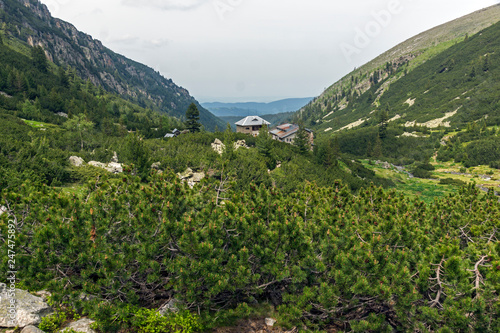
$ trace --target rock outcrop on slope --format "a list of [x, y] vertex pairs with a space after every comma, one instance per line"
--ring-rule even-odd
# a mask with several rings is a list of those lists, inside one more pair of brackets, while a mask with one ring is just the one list
[[101, 42], [78, 30], [72, 24], [53, 17], [45, 5], [36, 0], [1, 0], [0, 7], [4, 12], [3, 19], [9, 24], [5, 26], [5, 34], [10, 38], [17, 39], [29, 46], [42, 46], [48, 59], [56, 64], [69, 67], [85, 80], [89, 80], [96, 86], [100, 86], [109, 92], [118, 94], [126, 99], [137, 102], [154, 110], [164, 112], [171, 116], [182, 118], [191, 102], [197, 104], [200, 114], [200, 122], [209, 130], [214, 130], [216, 126], [223, 128], [225, 123], [203, 108], [189, 93], [186, 89], [177, 85], [170, 79], [165, 78], [158, 72], [149, 67], [129, 59], [116, 53], [104, 46]]
[[[122, 173], [123, 171], [123, 164], [113, 161], [117, 161], [117, 159], [116, 155], [115, 155], [110, 163], [104, 163], [96, 161], [88, 161], [87, 165], [99, 168], [101, 168], [111, 173], [115, 174]], [[70, 164], [76, 167], [80, 167], [85, 166], [85, 162], [82, 158], [75, 156], [71, 156], [69, 159]]]
[[91, 327], [91, 326], [95, 321], [92, 320], [87, 318], [83, 318], [75, 322], [70, 323], [69, 325], [60, 331], [61, 332], [69, 332], [73, 331], [85, 333], [97, 333]]
[[[24, 327], [30, 325], [38, 325], [43, 317], [50, 315], [55, 311], [41, 298], [32, 295], [26, 291], [18, 289], [10, 289], [5, 283], [0, 283], [0, 327], [12, 328], [13, 327]], [[14, 299], [14, 303], [10, 302]]]

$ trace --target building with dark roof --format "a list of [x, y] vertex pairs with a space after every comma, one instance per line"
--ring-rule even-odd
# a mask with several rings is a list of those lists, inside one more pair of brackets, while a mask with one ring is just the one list
[[175, 137], [181, 134], [181, 133], [178, 129], [174, 129], [171, 133], [167, 133], [164, 137], [166, 138], [170, 138]]
[[[296, 137], [300, 127], [296, 124], [285, 123], [285, 124], [280, 125], [273, 129], [269, 131], [272, 137], [272, 139], [291, 144], [293, 144], [295, 137]], [[305, 131], [308, 133], [309, 141], [312, 147], [314, 143], [314, 135], [311, 130], [306, 128]]]

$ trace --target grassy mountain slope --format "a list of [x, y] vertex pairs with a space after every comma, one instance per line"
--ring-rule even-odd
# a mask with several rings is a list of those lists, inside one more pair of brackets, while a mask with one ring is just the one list
[[[320, 96], [305, 107], [301, 109], [297, 116], [321, 133], [337, 130], [345, 126], [356, 127], [361, 125], [361, 116], [348, 122], [340, 120], [337, 112], [345, 109], [355, 103], [364, 104], [361, 112], [365, 118], [380, 105], [379, 98], [386, 90], [390, 89], [391, 85], [405, 75], [450, 47], [500, 20], [500, 5], [495, 5], [442, 25], [418, 35], [402, 43], [381, 55], [375, 59], [349, 74], [331, 86]], [[373, 89], [376, 85], [377, 89]]]
[[[89, 160], [99, 160], [107, 162], [112, 158], [113, 150], [106, 149], [113, 143], [125, 146], [124, 138], [138, 132], [142, 138], [154, 138], [161, 137], [172, 129], [184, 125], [177, 119], [141, 107], [114, 94], [107, 93], [88, 82], [84, 81], [72, 71], [67, 71], [48, 62], [41, 48], [33, 48], [30, 56], [21, 53], [0, 41], [0, 134], [0, 189], [9, 186], [13, 186], [27, 180], [32, 182], [56, 185], [80, 179], [81, 175], [73, 174], [68, 168], [68, 156], [78, 154]], [[127, 157], [122, 153], [123, 160]]]
[[[409, 172], [420, 178], [443, 177], [433, 172], [436, 167], [430, 164], [431, 158], [436, 164], [449, 163], [457, 169], [465, 169], [460, 174], [472, 173], [465, 168], [481, 166], [490, 174], [495, 173], [491, 168], [500, 169], [500, 140], [499, 135], [500, 115], [499, 111], [500, 89], [500, 23], [497, 23], [450, 47], [409, 71], [407, 65], [399, 67], [389, 66], [387, 76], [372, 77], [370, 86], [365, 92], [345, 97], [337, 103], [344, 103], [313, 124], [319, 137], [316, 141], [318, 158], [326, 162], [335, 150], [355, 158], [368, 158], [374, 160], [386, 160], [398, 165], [406, 165]], [[482, 173], [481, 179], [494, 178]], [[496, 178], [493, 183], [500, 186]]]
[[1, 33], [7, 41], [23, 52], [28, 52], [28, 46], [39, 45], [43, 47], [48, 58], [56, 64], [73, 67], [84, 80], [90, 80], [95, 86], [101, 86], [107, 91], [119, 94], [123, 97], [145, 107], [182, 119], [189, 104], [195, 102], [200, 108], [200, 119], [207, 130], [213, 130], [216, 125], [223, 126], [221, 121], [199, 105], [186, 89], [179, 87], [171, 80], [165, 78], [151, 68], [126, 58], [104, 47], [101, 42], [79, 31], [72, 25], [64, 21], [52, 17], [46, 7], [37, 0], [0, 0], [0, 21]]
[[387, 112], [386, 116], [392, 123], [412, 127], [416, 125], [436, 128], [440, 125], [446, 127], [463, 128], [468, 122], [477, 121], [486, 117], [489, 124], [496, 125], [500, 120], [498, 112], [498, 95], [500, 69], [498, 65], [500, 53], [500, 25], [497, 24], [476, 35], [447, 49], [405, 75], [402, 67], [393, 74], [398, 80], [393, 81], [389, 88], [384, 88], [391, 78], [382, 79], [358, 97], [353, 99], [342, 110], [338, 110], [316, 127], [327, 133], [351, 125], [353, 128], [380, 124], [379, 112]]
[[405, 57], [409, 54], [414, 54], [417, 58], [420, 53], [425, 53], [434, 50], [439, 51], [440, 49], [448, 47], [457, 41], [463, 39], [467, 35], [472, 35], [492, 25], [500, 20], [500, 5], [495, 5], [488, 8], [483, 9], [441, 25], [419, 34], [392, 48], [360, 68], [361, 71], [371, 71], [382, 66], [396, 58]]

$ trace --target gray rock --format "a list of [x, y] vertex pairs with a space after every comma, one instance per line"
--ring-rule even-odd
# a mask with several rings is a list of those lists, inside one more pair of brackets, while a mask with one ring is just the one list
[[7, 212], [7, 208], [4, 206], [0, 206], [0, 216]]
[[187, 168], [184, 172], [180, 173], [177, 174], [180, 179], [183, 180], [189, 178], [191, 178], [193, 175], [193, 170], [191, 168]]
[[111, 173], [117, 174], [123, 172], [123, 167], [121, 163], [111, 162], [107, 164], [105, 164], [101, 162], [94, 161], [90, 161], [89, 163], [88, 161], [88, 165], [96, 167], [101, 168]]
[[398, 170], [396, 171], [403, 172], [405, 169], [405, 167], [401, 166], [395, 166], [394, 164], [394, 167]]
[[21, 332], [22, 333], [43, 333], [45, 332], [41, 330], [35, 326], [31, 325], [29, 325], [25, 327], [24, 328]]
[[161, 166], [161, 162], [155, 162], [157, 163], [153, 163], [151, 166], [152, 169], [159, 170], [160, 166]]
[[[41, 322], [41, 318], [49, 315], [53, 313], [53, 309], [41, 298], [32, 295], [26, 291], [18, 289], [8, 289], [6, 284], [0, 282], [0, 327], [24, 327], [30, 325], [36, 325]], [[15, 300], [15, 309], [9, 308], [10, 305], [12, 307], [11, 300]], [[14, 290], [13, 297], [10, 296]], [[12, 315], [10, 311], [14, 312], [13, 317]]]
[[201, 181], [201, 180], [205, 178], [205, 173], [203, 172], [199, 172], [201, 173], [193, 173], [191, 180], [196, 183]]
[[40, 290], [42, 291], [35, 292], [35, 296], [36, 295], [40, 297], [45, 301], [47, 301], [50, 296], [52, 296], [52, 294], [46, 290]]
[[69, 325], [59, 332], [66, 332], [71, 330], [71, 329], [77, 332], [90, 333], [95, 333], [97, 332], [90, 328], [90, 325], [96, 321], [87, 318], [83, 318], [75, 322], [70, 323]]
[[63, 112], [58, 112], [55, 114], [61, 117], [68, 118], [68, 114]]
[[79, 298], [80, 300], [88, 302], [97, 298], [96, 296], [87, 294], [85, 293], [81, 293], [83, 294], [80, 294]]
[[225, 145], [218, 139], [216, 138], [214, 142], [214, 143], [211, 144], [211, 146], [213, 150], [221, 155], [222, 155], [225, 149]]
[[179, 304], [179, 302], [177, 299], [173, 298], [168, 302], [164, 304], [164, 305], [159, 308], [158, 312], [163, 316], [168, 313], [170, 312], [174, 312], [175, 313], [179, 311], [177, 304]]
[[385, 169], [389, 169], [393, 166], [391, 164], [385, 161], [376, 160], [375, 164], [380, 165]]
[[276, 319], [270, 318], [265, 318], [265, 322], [267, 326], [271, 327], [274, 326], [275, 322], [276, 324]]
[[116, 174], [118, 173], [122, 173], [123, 171], [123, 169], [122, 164], [113, 162], [110, 162], [104, 169], [108, 171], [109, 172]]
[[248, 148], [246, 149], [250, 148], [246, 145], [246, 141], [244, 140], [239, 140], [237, 141], [233, 144], [234, 148], [234, 150], [238, 150], [240, 148]]
[[89, 164], [88, 165], [104, 169], [105, 167], [106, 169], [106, 165], [103, 163], [95, 161], [91, 161], [87, 163]]
[[111, 160], [112, 163], [118, 163], [118, 157], [116, 152], [114, 152], [114, 154]]
[[76, 167], [78, 167], [82, 166], [85, 162], [81, 157], [75, 156], [71, 156], [69, 159], [70, 164]]

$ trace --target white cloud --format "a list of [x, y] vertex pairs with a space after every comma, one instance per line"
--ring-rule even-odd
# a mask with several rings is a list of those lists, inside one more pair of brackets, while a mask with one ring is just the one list
[[130, 6], [139, 7], [151, 7], [160, 9], [165, 10], [188, 10], [199, 7], [205, 3], [209, 3], [209, 0], [122, 0], [122, 4]]
[[170, 44], [171, 40], [163, 38], [158, 38], [160, 39], [155, 39], [145, 40], [143, 43], [145, 48], [155, 49], [164, 47]]
[[[205, 100], [267, 100], [290, 97], [314, 96], [356, 67], [361, 65], [406, 39], [433, 27], [471, 12], [500, 2], [496, 0], [457, 1], [453, 0], [354, 0], [346, 2], [327, 0], [91, 0], [40, 0], [47, 4], [60, 3], [59, 17], [73, 23], [79, 29], [103, 41], [106, 46], [118, 53], [155, 68], [178, 84], [186, 88], [197, 98]], [[354, 44], [356, 28], [365, 29], [369, 23], [375, 20], [372, 13], [387, 10], [390, 3], [400, 1], [403, 10], [392, 18], [376, 36], [370, 37], [371, 43], [354, 56], [351, 64], [347, 61], [339, 46], [343, 43]], [[214, 7], [214, 3], [228, 4], [222, 20]]]
[[107, 41], [111, 43], [118, 44], [128, 44], [126, 45], [134, 44], [138, 43], [140, 40], [140, 38], [136, 36], [126, 34], [115, 38], [109, 38]]

